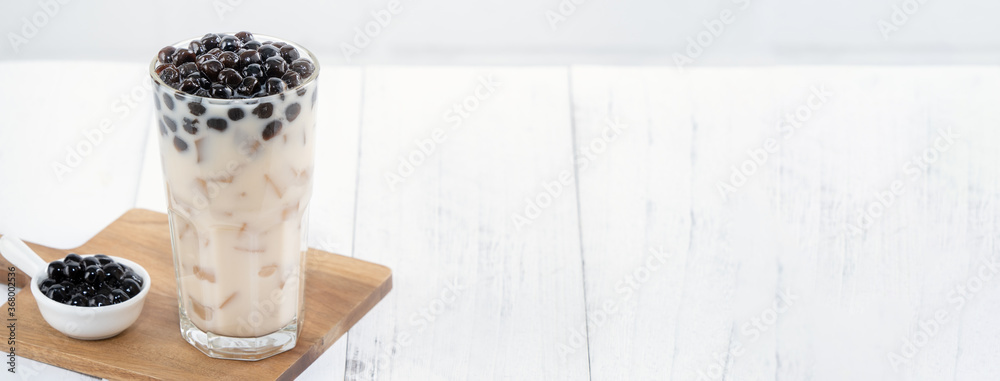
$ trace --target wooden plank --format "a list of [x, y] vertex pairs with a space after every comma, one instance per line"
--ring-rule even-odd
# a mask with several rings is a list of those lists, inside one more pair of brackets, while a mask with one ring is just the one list
[[[950, 100], [957, 87], [966, 88], [970, 79], [960, 72], [922, 68], [855, 68], [851, 70], [824, 68], [784, 70], [785, 85], [822, 81], [836, 94], [824, 113], [818, 113], [779, 154], [782, 169], [778, 201], [798, 253], [780, 257], [784, 285], [800, 292], [801, 302], [778, 322], [778, 378], [798, 379], [822, 374], [841, 379], [899, 378], [904, 379], [953, 379], [959, 352], [957, 318], [944, 325], [911, 357], [900, 350], [921, 328], [921, 324], [942, 310], [949, 313], [948, 290], [967, 277], [972, 258], [969, 245], [976, 242], [969, 234], [971, 194], [979, 182], [966, 168], [982, 167], [986, 161], [974, 160], [960, 144], [944, 149], [926, 170], [912, 171], [914, 159], [932, 146], [950, 127], [963, 128], [955, 123], [960, 114], [955, 106], [968, 100]], [[972, 122], [964, 127], [979, 139], [983, 137]], [[856, 227], [861, 216], [874, 217], [860, 229]], [[903, 364], [894, 365], [889, 357], [902, 355]], [[899, 195], [890, 195], [896, 182]]]
[[316, 150], [313, 195], [310, 205], [310, 246], [326, 251], [352, 256], [354, 232], [354, 214], [357, 179], [361, 105], [362, 99], [362, 69], [355, 67], [331, 67], [323, 67], [318, 101], [316, 138], [318, 147], [323, 147]]
[[[36, 61], [0, 61], [0, 83], [5, 88], [25, 89], [19, 96], [11, 92], [0, 95], [0, 103], [9, 114], [0, 130], [0, 177], [4, 179], [0, 191], [0, 232], [18, 235], [24, 239], [48, 244], [53, 247], [70, 248], [80, 245], [132, 207], [136, 177], [140, 170], [139, 161], [148, 130], [142, 127], [151, 117], [153, 110], [147, 65], [137, 63]], [[89, 78], [72, 74], [77, 70], [108, 79], [105, 85], [91, 89]], [[44, 89], [56, 87], [66, 91], [50, 92]]]
[[769, 232], [774, 225], [767, 217], [769, 208], [763, 186], [773, 175], [771, 159], [755, 158], [764, 149], [773, 120], [773, 85], [767, 69], [690, 70], [690, 80], [686, 85], [692, 104], [692, 175], [690, 179], [692, 229], [676, 332], [674, 362], [671, 377], [679, 379], [719, 379], [723, 377], [742, 379], [757, 374], [766, 374], [775, 364], [767, 358], [774, 342], [763, 335], [759, 337], [743, 332], [744, 326], [772, 305], [776, 296], [774, 250], [778, 243]]
[[[621, 302], [622, 312], [612, 313], [606, 328], [591, 331], [591, 366], [594, 377], [640, 379], [658, 378], [707, 379], [773, 373], [773, 340], [743, 338], [738, 332], [741, 326], [772, 304], [776, 296], [774, 247], [781, 244], [765, 234], [769, 224], [753, 217], [767, 213], [757, 203], [767, 195], [761, 189], [771, 176], [763, 162], [746, 183], [734, 185], [734, 191], [720, 192], [720, 184], [730, 181], [731, 169], [747, 159], [746, 151], [761, 148], [770, 125], [771, 84], [759, 69], [694, 70], [681, 73], [667, 69], [579, 69], [574, 80], [578, 152], [592, 144], [593, 137], [602, 131], [601, 116], [611, 113], [636, 125], [609, 149], [593, 172], [581, 171], [581, 211], [587, 281], [588, 308], [593, 320], [605, 309], [604, 304]], [[663, 268], [653, 271], [650, 250], [663, 249], [669, 256]], [[650, 273], [648, 283], [632, 282], [630, 278], [640, 279]]]
[[573, 112], [580, 199], [580, 212], [589, 324], [590, 363], [592, 379], [663, 379], [673, 372], [679, 314], [685, 283], [685, 270], [689, 255], [692, 203], [692, 112], [684, 74], [670, 69], [579, 67], [572, 70]]
[[[83, 373], [111, 379], [185, 379], [207, 377], [214, 379], [260, 377], [276, 379], [294, 379], [392, 289], [391, 271], [386, 267], [346, 257], [310, 250], [305, 295], [306, 320], [298, 345], [293, 349], [265, 360], [250, 363], [209, 358], [183, 340], [179, 335], [176, 293], [166, 214], [134, 208], [75, 252], [84, 253], [115, 253], [144, 265], [154, 281], [137, 324], [113, 338], [97, 341], [79, 341], [64, 336], [45, 324], [30, 293], [19, 293], [17, 297], [19, 352], [26, 357]], [[65, 256], [65, 251], [32, 245], [47, 262]]]
[[[363, 69], [356, 67], [337, 67], [323, 66], [323, 75], [318, 100], [320, 107], [317, 111], [317, 147], [324, 147], [316, 150], [314, 185], [310, 214], [309, 231], [310, 247], [333, 253], [341, 253], [346, 256], [353, 256], [353, 248], [360, 125], [362, 94]], [[299, 377], [304, 380], [325, 380], [342, 379], [345, 372], [347, 340], [345, 334]], [[331, 62], [331, 60], [320, 57], [320, 62]]]
[[[883, 378], [884, 345], [891, 341], [884, 326], [892, 306], [902, 305], [878, 297], [879, 293], [892, 292], [883, 286], [899, 283], [893, 277], [895, 267], [874, 258], [885, 255], [863, 242], [866, 233], [853, 233], [849, 227], [862, 203], [870, 200], [875, 190], [889, 185], [900, 166], [897, 159], [907, 135], [900, 134], [899, 123], [890, 121], [912, 102], [912, 87], [888, 77], [879, 81], [865, 75], [855, 77], [845, 70], [783, 68], [776, 85], [782, 94], [792, 94], [777, 101], [776, 109], [794, 113], [802, 107], [809, 107], [810, 87], [832, 94], [827, 102], [818, 102], [812, 112], [802, 111], [810, 116], [791, 132], [782, 134], [780, 151], [775, 156], [781, 172], [769, 187], [774, 195], [772, 200], [787, 248], [779, 254], [777, 263], [782, 272], [777, 287], [791, 291], [797, 297], [788, 312], [781, 314], [774, 325], [776, 377], [790, 379], [813, 377], [818, 374], [828, 374], [832, 377], [852, 379]], [[886, 248], [880, 238], [876, 246]], [[879, 301], [888, 303], [880, 310]], [[845, 362], [858, 365], [845, 368]], [[857, 274], [864, 267], [865, 275]]]
[[[959, 236], [958, 240], [942, 242], [937, 263], [943, 263], [968, 258], [966, 262], [959, 262], [959, 275], [947, 283], [947, 293], [939, 292], [936, 297], [938, 308], [947, 308], [953, 317], [947, 324], [955, 327], [955, 342], [942, 341], [949, 344], [955, 354], [953, 377], [957, 380], [997, 378], [1000, 373], [1000, 347], [998, 343], [1000, 328], [995, 319], [1000, 315], [1000, 279], [997, 268], [1000, 257], [1000, 157], [1000, 133], [995, 126], [1000, 119], [1000, 109], [994, 106], [1000, 102], [1000, 71], [993, 67], [963, 69], [955, 78], [939, 76], [937, 93], [948, 100], [939, 107], [948, 116], [940, 121], [953, 124], [959, 136], [959, 142], [942, 160], [940, 169], [929, 172], [928, 178], [934, 186], [948, 191], [935, 193], [933, 200], [945, 210], [951, 209], [965, 211], [965, 221], [949, 221], [947, 214], [933, 217], [945, 231]], [[937, 354], [929, 347], [920, 353], [934, 359]], [[960, 297], [958, 283], [966, 290], [967, 297]], [[957, 312], [959, 298], [966, 300]], [[955, 198], [956, 187], [964, 197]]]
[[[567, 70], [560, 68], [368, 68], [366, 76], [355, 249], [355, 257], [380, 262], [403, 270], [395, 277], [399, 287], [349, 334], [347, 379], [586, 379], [588, 375], [586, 355], [561, 359], [558, 346], [576, 339], [587, 352], [576, 205], [574, 184], [566, 185], [530, 223], [518, 229], [512, 219], [514, 213], [525, 215], [526, 200], [543, 193], [546, 182], [558, 181], [561, 171], [573, 172]], [[400, 161], [412, 155], [419, 164], [400, 172]], [[469, 106], [466, 118], [450, 112], [456, 104]], [[402, 180], [392, 185], [386, 176], [398, 175]], [[440, 137], [432, 150], [426, 139]], [[429, 153], [420, 158], [421, 143]]]

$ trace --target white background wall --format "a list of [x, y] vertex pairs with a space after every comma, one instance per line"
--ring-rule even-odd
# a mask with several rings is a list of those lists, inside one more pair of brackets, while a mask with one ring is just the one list
[[[209, 31], [247, 30], [294, 39], [327, 58], [324, 63], [377, 64], [560, 64], [583, 63], [632, 64], [673, 64], [672, 54], [685, 52], [688, 37], [695, 38], [706, 29], [703, 22], [718, 19], [721, 11], [732, 10], [733, 19], [694, 61], [695, 65], [826, 64], [990, 64], [1000, 62], [1000, 1], [984, 0], [882, 0], [717, 0], [713, 1], [641, 0], [399, 0], [401, 9], [361, 52], [348, 62], [341, 53], [341, 44], [350, 42], [372, 17], [371, 12], [386, 9], [388, 0], [281, 1], [229, 0], [155, 2], [118, 0], [92, 1], [74, 0], [4, 0], [0, 6], [0, 30], [5, 37], [0, 46], [0, 60], [45, 59], [148, 60], [160, 46]], [[891, 22], [895, 6], [902, 7], [907, 1], [912, 14], [896, 18], [899, 29], [885, 38], [878, 28], [879, 19]], [[34, 19], [44, 25], [15, 50], [10, 34], [25, 35], [25, 23]], [[569, 10], [571, 1], [580, 2], [554, 30], [545, 16], [547, 11]], [[36, 16], [47, 2], [60, 6], [51, 17]]]

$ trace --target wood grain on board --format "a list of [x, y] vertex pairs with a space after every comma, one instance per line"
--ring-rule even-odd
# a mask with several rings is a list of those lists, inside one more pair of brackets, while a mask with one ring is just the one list
[[81, 341], [65, 337], [45, 323], [30, 292], [22, 292], [17, 294], [17, 353], [21, 356], [93, 376], [111, 379], [291, 379], [299, 374], [385, 296], [392, 288], [391, 270], [383, 266], [312, 249], [308, 252], [305, 324], [297, 346], [292, 350], [261, 361], [251, 362], [213, 359], [206, 356], [182, 339], [179, 330], [178, 305], [166, 215], [146, 210], [132, 209], [84, 245], [69, 252], [30, 244], [46, 261], [58, 260], [70, 252], [87, 254], [105, 253], [129, 259], [143, 265], [150, 274], [153, 284], [139, 319], [133, 326], [113, 338], [97, 341]]

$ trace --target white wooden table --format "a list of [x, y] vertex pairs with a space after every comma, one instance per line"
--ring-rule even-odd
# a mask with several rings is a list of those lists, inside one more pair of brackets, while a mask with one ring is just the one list
[[[312, 246], [391, 266], [395, 290], [303, 374], [303, 379], [344, 379], [797, 380], [809, 379], [1000, 380], [1000, 251], [1000, 69], [993, 67], [814, 67], [672, 69], [629, 67], [326, 67], [322, 76], [317, 171], [310, 230]], [[71, 104], [88, 92], [69, 75], [37, 76], [43, 69], [71, 70], [67, 63], [0, 64], [0, 86], [19, 90], [0, 92], [0, 230], [53, 246], [74, 247], [131, 206], [165, 210], [148, 96], [121, 117], [112, 101], [144, 80], [143, 64], [81, 64], [112, 80], [83, 106]], [[117, 128], [60, 184], [51, 166], [105, 116], [114, 117]], [[63, 378], [68, 373], [21, 358], [18, 369]], [[43, 101], [66, 112], [42, 112], [30, 103]], [[30, 79], [49, 90], [20, 86]]]

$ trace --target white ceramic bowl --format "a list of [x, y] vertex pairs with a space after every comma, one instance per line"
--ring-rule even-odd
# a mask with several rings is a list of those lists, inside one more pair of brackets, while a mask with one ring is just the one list
[[152, 283], [148, 272], [140, 265], [124, 258], [109, 256], [117, 262], [129, 267], [143, 279], [143, 284], [139, 294], [127, 301], [118, 304], [96, 307], [73, 306], [56, 302], [41, 292], [39, 284], [47, 278], [47, 263], [16, 238], [5, 236], [0, 238], [0, 253], [12, 263], [27, 274], [32, 274], [31, 290], [43, 317], [50, 326], [69, 337], [82, 340], [99, 340], [113, 337], [131, 326], [139, 316]]

